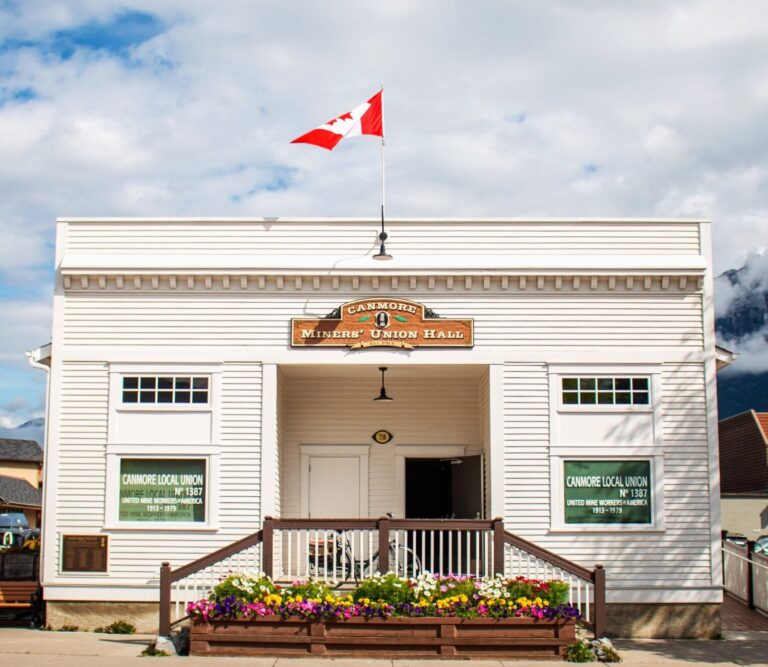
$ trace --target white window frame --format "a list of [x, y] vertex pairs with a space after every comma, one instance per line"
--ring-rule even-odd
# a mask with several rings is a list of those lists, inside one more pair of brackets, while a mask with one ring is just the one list
[[359, 459], [359, 477], [360, 481], [359, 496], [359, 502], [361, 518], [369, 518], [369, 467], [370, 445], [300, 445], [300, 515], [305, 517], [309, 516], [309, 471], [311, 457], [346, 457]]
[[[565, 447], [552, 449], [550, 459], [550, 481], [551, 522], [550, 533], [605, 533], [628, 532], [656, 533], [665, 531], [664, 492], [664, 458], [654, 447], [623, 447], [619, 450], [611, 446], [585, 448]], [[564, 460], [593, 461], [650, 461], [651, 481], [650, 489], [652, 520], [651, 524], [622, 524], [618, 523], [568, 524], [564, 521]]]
[[[110, 364], [110, 402], [111, 412], [166, 412], [170, 413], [187, 412], [213, 412], [215, 418], [219, 413], [220, 401], [220, 381], [221, 369], [220, 365], [189, 363], [182, 364], [156, 363], [149, 362], [126, 364], [118, 363]], [[123, 380], [125, 376], [182, 377], [208, 377], [208, 403], [122, 403]], [[116, 435], [110, 429], [110, 440]], [[110, 420], [111, 425], [116, 420]]]
[[[662, 400], [661, 366], [656, 364], [554, 364], [549, 366], [550, 410], [550, 438], [552, 446], [556, 447], [560, 445], [559, 426], [559, 414], [652, 414], [653, 432], [653, 445], [661, 448], [663, 444]], [[562, 400], [562, 381], [563, 377], [592, 377], [597, 378], [618, 377], [627, 378], [645, 377], [649, 378], [650, 401], [648, 405], [616, 404], [564, 404]], [[626, 446], [620, 445], [620, 453], [625, 452]], [[577, 446], [572, 446], [575, 451]]]
[[[121, 362], [109, 364], [109, 381], [108, 442], [106, 449], [106, 487], [104, 512], [104, 530], [115, 531], [129, 530], [134, 531], [166, 532], [170, 531], [213, 532], [219, 530], [219, 495], [220, 463], [221, 365], [208, 363]], [[183, 522], [119, 521], [119, 478], [120, 462], [121, 458], [160, 459], [206, 459], [206, 519], [205, 523]], [[171, 415], [195, 413], [211, 413], [211, 440], [206, 443], [118, 442], [116, 415], [121, 412], [141, 412], [164, 413]], [[209, 400], [207, 404], [144, 403], [122, 403], [122, 378], [129, 375], [161, 376], [209, 376]]]
[[[213, 491], [219, 487], [220, 450], [213, 451], [211, 445], [158, 445], [155, 451], [150, 450], [151, 445], [141, 445], [114, 445], [108, 449], [106, 465], [106, 479], [105, 530], [116, 531], [122, 530], [163, 531], [196, 531], [207, 532], [219, 530], [218, 519], [219, 515], [218, 494]], [[180, 521], [176, 522], [146, 521], [120, 521], [119, 516], [119, 489], [120, 463], [122, 459], [189, 460], [205, 460], [206, 488], [205, 498], [206, 516], [205, 522]]]

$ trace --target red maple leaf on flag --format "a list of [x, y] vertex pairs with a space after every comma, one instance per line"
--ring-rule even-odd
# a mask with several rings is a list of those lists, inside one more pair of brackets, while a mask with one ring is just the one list
[[326, 124], [331, 125], [332, 125], [338, 121], [345, 120], [353, 120], [353, 117], [350, 112], [347, 112], [333, 119]]

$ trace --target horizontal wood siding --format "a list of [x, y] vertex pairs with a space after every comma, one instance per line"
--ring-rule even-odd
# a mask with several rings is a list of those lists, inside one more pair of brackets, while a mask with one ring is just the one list
[[539, 537], [547, 533], [550, 520], [549, 512], [550, 498], [549, 461], [549, 403], [548, 370], [545, 363], [508, 363], [504, 365], [503, 382], [504, 408], [503, 412], [505, 525], [508, 531], [522, 535]]
[[[684, 292], [653, 293], [631, 292], [620, 294], [605, 292], [586, 293], [486, 292], [451, 293], [444, 290], [382, 291], [387, 294], [423, 302], [445, 317], [475, 318], [475, 346], [644, 346], [680, 346], [699, 349], [703, 346], [700, 294]], [[230, 292], [133, 294], [108, 291], [73, 293], [66, 298], [63, 336], [65, 345], [171, 346], [198, 345], [223, 348], [234, 345], [283, 347], [290, 342], [290, 321], [292, 317], [322, 317], [341, 303], [363, 297], [366, 293], [336, 291], [320, 294], [286, 291], [282, 293], [234, 295]]]
[[53, 492], [48, 491], [48, 508], [52, 508], [57, 530], [55, 545], [46, 545], [55, 549], [56, 572], [60, 558], [60, 535], [65, 534], [91, 534], [100, 532], [104, 524], [104, 490], [106, 482], [106, 449], [109, 407], [108, 402], [108, 366], [103, 363], [64, 362], [61, 385], [58, 454], [56, 465], [57, 484]]
[[[221, 449], [218, 485], [209, 489], [211, 496], [218, 499], [219, 531], [193, 531], [188, 532], [153, 530], [109, 531], [109, 572], [114, 582], [148, 585], [157, 575], [161, 561], [168, 560], [175, 566], [186, 563], [258, 530], [260, 523], [260, 483], [261, 364], [224, 364], [222, 375], [222, 401], [220, 439]], [[62, 386], [59, 474], [55, 504], [57, 529], [60, 534], [98, 533], [104, 527], [108, 405], [108, 365], [65, 362]], [[106, 491], [117, 495], [117, 487]], [[152, 453], [149, 445], [145, 453]]]
[[220, 525], [225, 538], [222, 545], [259, 530], [261, 522], [260, 512], [262, 367], [260, 363], [227, 363], [223, 365], [222, 382], [221, 425], [221, 464], [219, 490], [219, 501]]
[[[695, 255], [700, 251], [698, 224], [694, 222], [665, 223], [637, 222], [538, 221], [534, 222], [479, 222], [405, 221], [389, 220], [388, 225], [392, 249], [397, 255], [436, 254], [466, 254], [468, 248], [474, 254], [548, 254], [563, 255], [596, 254], [656, 255], [660, 254]], [[277, 253], [283, 255], [366, 255], [376, 244], [379, 230], [377, 221], [324, 223], [300, 222], [223, 221], [200, 224], [158, 222], [68, 223], [67, 254], [192, 254], [211, 255]]]
[[[545, 364], [506, 364], [504, 376], [504, 425], [506, 522], [508, 529], [586, 567], [599, 563], [606, 564], [609, 587], [636, 586], [711, 586], [710, 545], [709, 474], [704, 372], [702, 364], [681, 363], [663, 365], [662, 383], [665, 531], [658, 533], [607, 532], [603, 534], [584, 532], [550, 534], [549, 421], [547, 368]], [[617, 447], [614, 454], [621, 455], [621, 447]]]

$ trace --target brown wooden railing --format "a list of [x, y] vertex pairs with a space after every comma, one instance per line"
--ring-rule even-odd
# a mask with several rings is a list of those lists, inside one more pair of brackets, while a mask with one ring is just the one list
[[596, 637], [601, 637], [605, 634], [607, 610], [606, 603], [606, 581], [604, 565], [597, 564], [594, 569], [590, 570], [509, 532], [504, 532], [505, 557], [504, 573], [510, 576], [524, 576], [532, 578], [545, 578], [562, 579], [570, 584], [569, 602], [582, 612], [582, 622], [593, 630]]
[[[605, 628], [605, 572], [601, 565], [589, 570], [504, 530], [503, 520], [434, 520], [381, 518], [377, 519], [274, 519], [267, 516], [261, 530], [195, 561], [173, 570], [168, 562], [162, 563], [160, 574], [160, 604], [159, 633], [167, 636], [173, 626], [186, 618], [184, 603], [206, 597], [219, 580], [231, 572], [263, 572], [277, 580], [313, 577], [331, 582], [360, 579], [375, 572], [393, 571], [405, 576], [411, 576], [423, 571], [446, 574], [469, 574], [480, 577], [496, 574], [510, 576], [565, 579], [571, 586], [571, 603], [579, 607], [586, 623], [601, 637]], [[174, 604], [176, 608], [175, 621], [171, 617]]]

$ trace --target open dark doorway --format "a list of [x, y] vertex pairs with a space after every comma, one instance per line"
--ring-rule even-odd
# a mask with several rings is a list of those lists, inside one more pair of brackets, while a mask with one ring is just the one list
[[[480, 519], [483, 513], [482, 471], [481, 456], [472, 456], [445, 458], [420, 458], [406, 459], [405, 482], [405, 517], [417, 519]], [[451, 530], [450, 525], [443, 527], [433, 525], [427, 531], [421, 530], [408, 531], [407, 540], [420, 559], [422, 569], [426, 571], [460, 574], [470, 574], [477, 571], [478, 562], [482, 562], [485, 544], [476, 539], [471, 539], [468, 531]]]
[[481, 456], [478, 455], [448, 458], [408, 458], [405, 462], [405, 518], [460, 519], [470, 519], [481, 518], [483, 513]]

